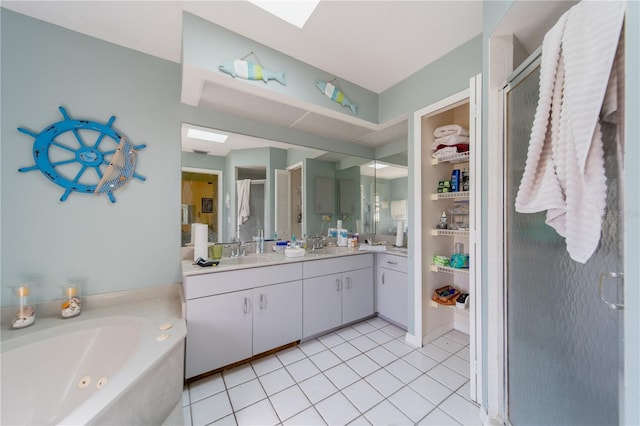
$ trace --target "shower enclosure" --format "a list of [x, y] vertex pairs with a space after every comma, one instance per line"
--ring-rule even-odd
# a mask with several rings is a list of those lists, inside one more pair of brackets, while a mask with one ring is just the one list
[[514, 425], [541, 424], [585, 425], [589, 424], [610, 425], [619, 424], [619, 406], [622, 371], [622, 318], [623, 282], [615, 273], [623, 271], [623, 245], [621, 191], [619, 187], [621, 156], [617, 143], [615, 125], [603, 124], [606, 172], [608, 189], [606, 213], [603, 219], [601, 241], [596, 251], [585, 265], [571, 260], [566, 250], [564, 239], [545, 223], [545, 213], [523, 214], [515, 212], [515, 199], [525, 166], [529, 138], [538, 99], [539, 79], [539, 59], [534, 59], [516, 75], [504, 89], [505, 158], [504, 192], [505, 242], [506, 360], [507, 406], [509, 422]]

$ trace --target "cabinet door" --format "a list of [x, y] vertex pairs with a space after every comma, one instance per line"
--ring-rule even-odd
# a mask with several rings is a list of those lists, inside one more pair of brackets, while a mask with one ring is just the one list
[[342, 285], [341, 274], [334, 274], [306, 279], [303, 282], [303, 337], [308, 337], [339, 326], [342, 324], [341, 295]]
[[351, 271], [343, 273], [342, 310], [342, 319], [344, 324], [372, 315], [374, 312], [374, 293], [373, 268], [360, 269], [362, 270]]
[[335, 214], [335, 188], [334, 178], [317, 176], [315, 178], [315, 212], [322, 214]]
[[286, 283], [257, 288], [253, 290], [253, 355], [302, 339], [302, 281], [295, 281]]
[[195, 299], [187, 300], [187, 328], [185, 377], [189, 378], [252, 356], [252, 294], [251, 290], [242, 291]]
[[408, 289], [407, 274], [393, 270], [384, 268], [378, 269], [378, 275], [376, 288], [377, 292], [377, 305], [379, 314], [406, 328], [408, 319]]

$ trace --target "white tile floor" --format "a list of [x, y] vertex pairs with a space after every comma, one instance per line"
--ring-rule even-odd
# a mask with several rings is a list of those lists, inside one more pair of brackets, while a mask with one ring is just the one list
[[479, 407], [469, 400], [469, 340], [467, 335], [454, 330], [420, 349], [415, 349], [404, 342], [404, 331], [380, 318], [373, 318], [328, 334], [269, 356], [195, 382], [184, 389], [183, 400], [185, 425], [348, 425], [480, 425]]

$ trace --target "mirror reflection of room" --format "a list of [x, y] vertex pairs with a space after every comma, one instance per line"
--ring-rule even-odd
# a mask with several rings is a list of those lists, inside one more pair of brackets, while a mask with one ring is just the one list
[[214, 242], [218, 240], [218, 222], [219, 208], [217, 200], [218, 196], [218, 174], [202, 173], [191, 171], [182, 171], [181, 212], [181, 225], [182, 245], [193, 243], [192, 224], [199, 223], [203, 223], [207, 225], [208, 231], [208, 240]]
[[[191, 244], [190, 225], [194, 223], [206, 223], [210, 228], [208, 243], [227, 244], [236, 241], [249, 244], [261, 235], [265, 241], [300, 239], [307, 237], [327, 237], [329, 230], [339, 225], [350, 234], [375, 234], [375, 221], [373, 216], [375, 192], [375, 171], [373, 160], [289, 144], [187, 124], [183, 124], [182, 139], [182, 170], [199, 171], [209, 187], [215, 187], [214, 192], [200, 193], [183, 182], [183, 209], [182, 241], [183, 247]], [[203, 141], [209, 131], [222, 136], [225, 142]], [[206, 209], [211, 209], [213, 214], [202, 213], [203, 202]], [[254, 248], [249, 246], [246, 253], [252, 253]], [[191, 129], [200, 131], [194, 134]]]

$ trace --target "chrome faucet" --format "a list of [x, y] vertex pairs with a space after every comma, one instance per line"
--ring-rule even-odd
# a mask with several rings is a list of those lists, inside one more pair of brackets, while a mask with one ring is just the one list
[[307, 241], [312, 243], [311, 244], [311, 250], [322, 249], [324, 245], [324, 240], [325, 242], [324, 236], [317, 235], [313, 237], [307, 237]]
[[230, 257], [236, 257], [240, 255], [240, 250], [242, 246], [241, 242], [238, 238], [234, 237], [233, 237], [230, 244], [227, 245], [229, 246], [231, 250]]

